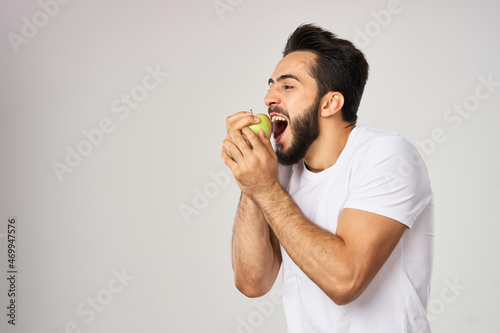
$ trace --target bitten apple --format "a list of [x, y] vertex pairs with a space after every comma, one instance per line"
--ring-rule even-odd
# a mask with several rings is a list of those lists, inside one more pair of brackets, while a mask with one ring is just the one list
[[256, 135], [259, 135], [259, 130], [261, 129], [263, 130], [266, 137], [269, 138], [272, 132], [272, 124], [270, 118], [266, 115], [261, 113], [261, 114], [254, 115], [259, 118], [260, 122], [256, 124], [252, 124], [248, 126]]

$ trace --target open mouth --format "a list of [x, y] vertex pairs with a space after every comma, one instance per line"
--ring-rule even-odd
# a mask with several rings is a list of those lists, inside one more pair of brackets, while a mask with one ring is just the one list
[[277, 114], [271, 114], [271, 119], [273, 126], [273, 135], [275, 140], [279, 140], [280, 136], [284, 133], [288, 125], [288, 121], [287, 120], [284, 116]]

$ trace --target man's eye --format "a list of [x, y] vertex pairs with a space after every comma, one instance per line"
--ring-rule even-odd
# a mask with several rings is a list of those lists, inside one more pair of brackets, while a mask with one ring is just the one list
[[283, 86], [285, 90], [291, 89], [294, 87], [289, 85], [285, 85]]

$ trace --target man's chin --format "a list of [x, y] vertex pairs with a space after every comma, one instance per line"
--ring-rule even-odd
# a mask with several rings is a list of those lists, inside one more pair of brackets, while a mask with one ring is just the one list
[[277, 149], [275, 150], [277, 157], [279, 165], [280, 164], [285, 166], [289, 166], [297, 163], [300, 159], [301, 158], [294, 157], [289, 154], [288, 154], [281, 149]]

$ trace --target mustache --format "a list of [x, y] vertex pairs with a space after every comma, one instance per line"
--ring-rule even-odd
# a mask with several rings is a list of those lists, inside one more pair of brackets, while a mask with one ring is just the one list
[[290, 120], [290, 119], [289, 115], [287, 111], [277, 106], [273, 106], [275, 107], [270, 107], [269, 106], [268, 111], [269, 116], [272, 113], [276, 113], [280, 114], [284, 116], [288, 119]]

